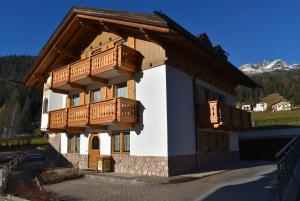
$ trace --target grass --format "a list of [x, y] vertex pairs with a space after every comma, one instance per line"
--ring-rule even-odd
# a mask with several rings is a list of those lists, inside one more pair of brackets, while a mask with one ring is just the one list
[[31, 145], [37, 145], [48, 144], [48, 142], [47, 138], [41, 137], [34, 137], [30, 138], [20, 138], [12, 139], [8, 140], [0, 139], [0, 147], [9, 147], [14, 146]]
[[251, 117], [252, 115], [252, 121], [255, 121], [255, 127], [264, 126], [300, 126], [300, 110], [292, 110], [292, 111], [272, 112], [273, 111], [259, 112], [252, 112]]

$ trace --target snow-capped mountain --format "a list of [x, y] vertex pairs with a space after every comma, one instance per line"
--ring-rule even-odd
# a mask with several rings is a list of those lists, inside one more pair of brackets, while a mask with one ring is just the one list
[[239, 69], [245, 73], [250, 74], [255, 74], [259, 73], [270, 72], [278, 70], [289, 70], [293, 69], [300, 68], [300, 64], [296, 64], [288, 65], [285, 61], [278, 59], [271, 62], [265, 60], [261, 63], [255, 64], [247, 64], [240, 66], [240, 68]]

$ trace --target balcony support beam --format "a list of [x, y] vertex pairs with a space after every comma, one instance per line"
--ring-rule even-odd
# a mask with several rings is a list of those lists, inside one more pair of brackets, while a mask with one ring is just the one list
[[107, 79], [99, 78], [101, 77], [92, 76], [91, 74], [90, 78], [92, 81], [101, 83], [102, 84], [107, 85], [108, 84], [108, 80]]
[[66, 94], [70, 94], [69, 93], [67, 90], [59, 89], [51, 87], [50, 86], [50, 90], [56, 93]]
[[69, 83], [69, 85], [73, 88], [75, 88], [80, 89], [85, 91], [86, 89], [87, 88], [83, 85], [75, 83]]
[[90, 123], [89, 127], [91, 127], [93, 129], [106, 130], [104, 131], [108, 130], [108, 126], [104, 125], [97, 125], [93, 124], [92, 126]]

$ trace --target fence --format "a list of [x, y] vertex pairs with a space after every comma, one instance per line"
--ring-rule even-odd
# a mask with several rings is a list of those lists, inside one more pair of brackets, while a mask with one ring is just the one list
[[296, 136], [284, 147], [278, 152], [276, 153], [275, 157], [277, 161], [278, 178], [279, 182], [280, 198], [281, 200], [283, 196], [287, 185], [291, 177], [293, 176], [295, 168], [299, 158], [300, 158], [300, 137]]
[[259, 127], [276, 126], [291, 126], [293, 127], [300, 126], [300, 120], [285, 120], [277, 119], [274, 119], [270, 120], [254, 121], [252, 121], [252, 127]]
[[27, 159], [30, 155], [30, 152], [26, 151], [28, 152], [19, 153], [13, 157], [10, 161], [4, 164], [0, 164], [0, 193], [1, 195], [4, 191], [8, 180], [8, 176], [14, 168], [15, 168], [21, 163]]

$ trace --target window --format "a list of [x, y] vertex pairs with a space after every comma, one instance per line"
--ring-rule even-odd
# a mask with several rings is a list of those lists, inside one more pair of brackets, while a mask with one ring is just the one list
[[130, 133], [128, 132], [120, 132], [118, 133], [114, 133], [112, 136], [112, 152], [116, 154], [118, 153], [121, 154], [129, 153], [130, 151]]
[[70, 99], [70, 106], [72, 107], [79, 106], [80, 102], [80, 100], [79, 95], [74, 95], [76, 96], [72, 96]]
[[68, 136], [68, 153], [76, 153], [80, 152], [80, 134], [74, 134], [70, 133]]
[[128, 88], [126, 83], [118, 86], [117, 87], [117, 95], [116, 93], [117, 97], [123, 97], [127, 98], [128, 96]]
[[99, 102], [101, 99], [101, 94], [99, 89], [97, 90], [91, 91], [90, 102]]
[[128, 132], [123, 132], [123, 138], [122, 142], [123, 152], [130, 152], [130, 133]]
[[43, 102], [43, 114], [48, 113], [48, 98], [45, 98]]
[[98, 136], [94, 136], [92, 140], [92, 149], [95, 150], [99, 149], [100, 148], [99, 143], [99, 137]]

